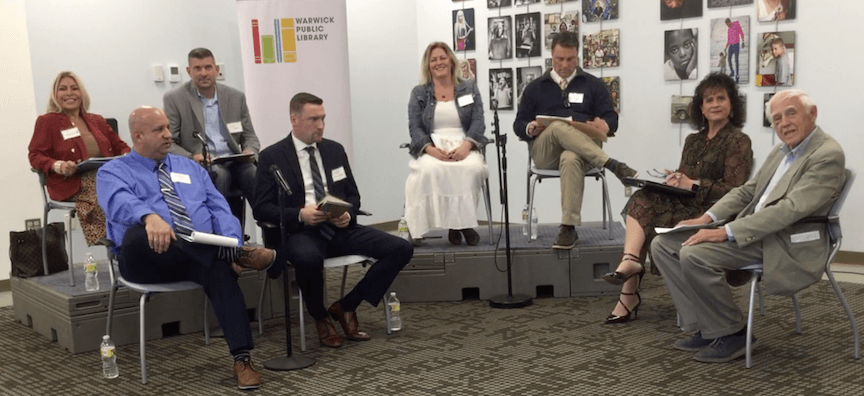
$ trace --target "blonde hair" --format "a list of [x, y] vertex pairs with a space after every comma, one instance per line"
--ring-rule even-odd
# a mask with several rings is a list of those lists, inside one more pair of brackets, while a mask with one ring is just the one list
[[56, 97], [56, 93], [61, 80], [64, 78], [69, 77], [73, 79], [78, 86], [81, 92], [82, 100], [79, 110], [86, 113], [89, 108], [90, 100], [89, 94], [80, 78], [74, 73], [70, 71], [61, 71], [56, 77], [52, 85], [46, 110], [46, 113], [58, 113], [62, 112], [61, 107], [57, 101]]
[[429, 68], [431, 53], [434, 49], [443, 49], [450, 60], [451, 66], [451, 77], [455, 85], [463, 81], [463, 79], [458, 71], [457, 64], [457, 59], [455, 54], [447, 44], [443, 42], [433, 42], [428, 45], [423, 56], [420, 71], [420, 85], [426, 85], [432, 81], [432, 77]]

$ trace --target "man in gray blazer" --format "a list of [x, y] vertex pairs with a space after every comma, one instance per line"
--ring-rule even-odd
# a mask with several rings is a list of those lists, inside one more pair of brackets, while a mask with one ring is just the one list
[[[164, 112], [168, 117], [173, 138], [171, 153], [191, 158], [203, 165], [213, 159], [235, 154], [246, 153], [255, 155], [260, 149], [260, 144], [252, 125], [244, 94], [235, 89], [215, 82], [220, 69], [211, 51], [204, 48], [195, 48], [189, 54], [187, 72], [192, 80], [163, 95]], [[225, 195], [234, 186], [239, 187], [247, 199], [251, 199], [254, 189], [256, 169], [254, 158], [211, 163], [211, 175], [218, 191]], [[207, 141], [210, 158], [205, 159], [203, 139]]]
[[681, 319], [682, 330], [696, 332], [692, 337], [678, 340], [672, 346], [677, 349], [696, 353], [693, 359], [704, 362], [728, 362], [745, 354], [747, 318], [735, 303], [730, 286], [724, 279], [726, 273], [746, 265], [762, 262], [764, 266], [763, 285], [768, 293], [788, 296], [820, 280], [829, 252], [825, 224], [799, 221], [807, 217], [827, 215], [845, 184], [845, 155], [839, 144], [816, 125], [817, 108], [810, 97], [801, 90], [787, 90], [776, 94], [766, 105], [766, 112], [782, 144], [771, 151], [762, 167], [751, 181], [731, 191], [699, 218], [680, 222], [687, 225], [704, 225], [718, 220], [726, 223], [723, 227], [668, 233], [655, 238], [651, 247], [654, 260], [663, 275]]

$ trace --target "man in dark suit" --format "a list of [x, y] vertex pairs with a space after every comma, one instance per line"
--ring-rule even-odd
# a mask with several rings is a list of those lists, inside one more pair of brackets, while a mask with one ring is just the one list
[[[378, 230], [358, 225], [356, 217], [360, 207], [360, 196], [343, 147], [339, 143], [323, 138], [325, 113], [322, 99], [307, 93], [299, 93], [292, 98], [290, 104], [290, 118], [293, 129], [289, 136], [260, 152], [253, 209], [255, 219], [279, 224], [280, 216], [278, 201], [278, 184], [270, 170], [272, 164], [279, 167], [293, 193], [288, 197], [284, 214], [285, 222], [283, 226], [288, 234], [287, 245], [278, 247], [277, 264], [268, 272], [275, 278], [284, 268], [283, 263], [289, 262], [294, 266], [298, 283], [310, 314], [315, 320], [319, 339], [323, 345], [335, 348], [341, 346], [342, 341], [329, 317], [339, 321], [348, 340], [367, 341], [371, 336], [359, 330], [355, 309], [364, 300], [376, 307], [397, 274], [413, 257], [413, 247], [409, 242]], [[348, 294], [324, 310], [323, 263], [325, 258], [352, 254], [366, 255], [378, 259], [361, 281]], [[318, 209], [317, 203], [326, 193], [349, 202], [354, 206], [337, 218]]]

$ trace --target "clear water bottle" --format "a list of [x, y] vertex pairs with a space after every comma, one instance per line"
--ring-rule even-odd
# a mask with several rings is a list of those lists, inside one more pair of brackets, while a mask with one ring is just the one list
[[[528, 206], [527, 204], [523, 207], [522, 216], [522, 232], [523, 236], [527, 236], [528, 234]], [[536, 217], [536, 212], [535, 215]]]
[[85, 282], [85, 287], [86, 291], [99, 291], [100, 287], [97, 274], [98, 276], [97, 264], [91, 252], [87, 252], [86, 255], [84, 264]]
[[395, 332], [401, 330], [402, 326], [401, 317], [401, 307], [400, 302], [396, 296], [396, 292], [390, 292], [387, 302], [390, 315], [390, 330]]
[[398, 233], [399, 237], [406, 240], [410, 240], [409, 232], [407, 222], [404, 216], [403, 215], [398, 224]]
[[535, 241], [538, 237], [538, 227], [539, 221], [537, 212], [535, 207], [533, 210], [532, 208], [532, 214], [533, 214], [531, 222], [531, 239]]
[[100, 347], [100, 352], [102, 360], [103, 378], [110, 379], [117, 378], [119, 375], [119, 371], [116, 359], [116, 349], [114, 344], [111, 340], [109, 335], [104, 335]]

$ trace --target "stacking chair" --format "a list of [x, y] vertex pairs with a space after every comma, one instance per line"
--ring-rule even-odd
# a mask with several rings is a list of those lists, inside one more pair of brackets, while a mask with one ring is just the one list
[[[825, 264], [825, 273], [850, 322], [853, 334], [855, 359], [860, 359], [859, 340], [859, 332], [855, 318], [831, 270], [831, 264], [836, 254], [840, 250], [842, 239], [842, 232], [839, 221], [839, 213], [855, 179], [855, 172], [847, 169], [846, 174], [846, 183], [828, 216], [807, 218], [801, 220], [808, 222], [825, 222], [831, 250]], [[738, 268], [751, 272], [749, 310], [748, 314], [747, 335], [745, 367], [751, 368], [752, 341], [754, 306], [755, 294], [763, 273], [763, 263], [758, 263]], [[797, 299], [795, 295], [791, 297], [795, 313], [797, 333], [802, 333], [800, 308]], [[764, 310], [761, 297], [761, 288], [759, 288], [760, 300], [760, 313], [764, 315]]]
[[[335, 268], [343, 268], [343, 273], [340, 291], [340, 299], [344, 296], [345, 292], [348, 266], [358, 264], [365, 266], [373, 263], [377, 260], [366, 256], [358, 255], [346, 255], [325, 259], [323, 265], [324, 270]], [[262, 233], [266, 247], [275, 248], [274, 238], [278, 238], [278, 227], [272, 223], [259, 221], [258, 224], [262, 229]], [[303, 311], [304, 303], [301, 289], [298, 287], [298, 297], [301, 351], [306, 351], [305, 322]], [[262, 282], [257, 309], [257, 317], [259, 329], [259, 334], [263, 334], [263, 326], [262, 315], [264, 300], [266, 293], [268, 283], [268, 278], [265, 273]], [[385, 314], [385, 326], [387, 335], [391, 334], [390, 321], [390, 313], [386, 304], [382, 304]], [[287, 271], [281, 275], [287, 277]], [[286, 293], [291, 291], [285, 290]]]
[[[534, 217], [533, 208], [534, 194], [536, 184], [544, 179], [555, 178], [560, 178], [560, 171], [557, 169], [540, 169], [534, 164], [530, 146], [528, 146], [528, 154], [529, 158], [527, 172], [527, 195], [526, 200], [528, 204], [528, 242], [532, 241], [532, 230], [530, 226]], [[603, 214], [603, 228], [608, 230], [608, 239], [613, 239], [613, 232], [611, 223], [612, 219], [612, 212], [611, 203], [604, 170], [600, 168], [594, 168], [589, 170], [585, 173], [585, 177], [592, 177], [602, 182], [602, 205], [601, 210]]]
[[[141, 294], [139, 305], [139, 342], [141, 373], [141, 384], [146, 384], [148, 380], [146, 365], [145, 341], [145, 317], [145, 305], [153, 294], [188, 291], [202, 288], [200, 284], [190, 281], [184, 281], [149, 284], [139, 284], [126, 280], [120, 275], [116, 259], [111, 249], [114, 243], [103, 237], [98, 243], [108, 247], [109, 266], [108, 264], [111, 286], [109, 299], [106, 330], [106, 334], [111, 336], [114, 303], [117, 290], [121, 286]], [[204, 301], [204, 321], [205, 344], [209, 346], [209, 329], [207, 325], [208, 300], [205, 294]]]
[[40, 183], [40, 190], [43, 202], [43, 206], [42, 251], [42, 257], [44, 273], [49, 274], [46, 236], [48, 221], [48, 215], [51, 210], [61, 210], [69, 213], [65, 218], [65, 232], [67, 245], [70, 286], [75, 286], [72, 243], [71, 224], [76, 214], [76, 203], [73, 201], [57, 201], [50, 198], [47, 191], [46, 183], [47, 177], [45, 173], [38, 169], [31, 168], [32, 171], [38, 174]]

